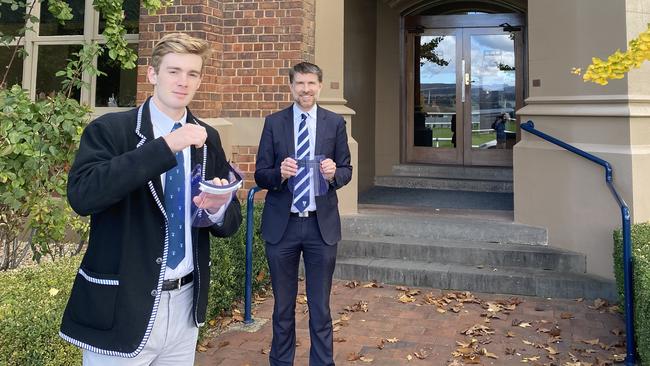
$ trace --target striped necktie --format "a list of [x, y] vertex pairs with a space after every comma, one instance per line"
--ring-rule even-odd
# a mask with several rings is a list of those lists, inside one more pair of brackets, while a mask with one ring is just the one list
[[[310, 169], [303, 165], [303, 166], [299, 168], [295, 178], [294, 194], [293, 199], [293, 204], [299, 212], [303, 212], [309, 204], [310, 198], [311, 180], [310, 182], [311, 173]], [[304, 112], [301, 115], [301, 121], [299, 125], [296, 152], [297, 159], [301, 160], [309, 157], [310, 146], [309, 137], [309, 133], [306, 122], [307, 116]]]
[[[185, 256], [185, 179], [183, 151], [176, 152], [176, 156], [177, 165], [166, 172], [166, 178], [164, 196], [165, 206], [168, 222], [168, 229], [169, 235], [167, 265], [170, 269], [175, 269]], [[181, 127], [181, 123], [176, 123], [172, 129], [173, 131]]]

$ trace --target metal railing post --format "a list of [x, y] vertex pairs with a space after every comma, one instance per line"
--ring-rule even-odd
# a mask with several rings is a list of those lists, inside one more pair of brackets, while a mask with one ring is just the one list
[[629, 209], [627, 205], [615, 188], [613, 184], [613, 171], [611, 165], [606, 161], [544, 133], [535, 129], [533, 121], [529, 121], [521, 124], [521, 128], [526, 131], [563, 148], [597, 164], [602, 166], [605, 170], [605, 177], [606, 183], [618, 204], [621, 209], [622, 221], [623, 247], [623, 261], [625, 302], [624, 306], [625, 310], [626, 336], [626, 357], [625, 362], [626, 366], [632, 366], [636, 365], [636, 358], [634, 332], [633, 291], [633, 261], [631, 237], [631, 230]]
[[253, 324], [251, 307], [252, 303], [252, 274], [253, 256], [254, 210], [254, 197], [257, 192], [261, 190], [259, 187], [255, 186], [249, 190], [247, 200], [246, 235], [245, 282], [245, 309], [244, 324]]

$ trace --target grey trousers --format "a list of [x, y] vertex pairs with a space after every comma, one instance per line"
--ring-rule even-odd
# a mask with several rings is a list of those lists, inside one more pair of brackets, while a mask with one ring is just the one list
[[192, 314], [193, 294], [193, 283], [184, 286], [180, 289], [162, 292], [158, 311], [149, 339], [140, 353], [135, 358], [127, 358], [102, 355], [87, 350], [83, 350], [83, 366], [90, 366], [176, 366], [193, 365], [198, 334], [198, 329], [195, 324]]

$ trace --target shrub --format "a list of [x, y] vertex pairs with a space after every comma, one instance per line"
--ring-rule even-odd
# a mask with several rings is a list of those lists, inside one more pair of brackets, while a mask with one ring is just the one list
[[[242, 214], [244, 219], [240, 228], [236, 234], [228, 238], [213, 238], [211, 249], [212, 266], [211, 271], [211, 284], [207, 318], [211, 319], [218, 316], [225, 310], [229, 310], [235, 300], [243, 298], [245, 287], [245, 255], [246, 233], [246, 207], [242, 206]], [[263, 240], [261, 236], [260, 229], [262, 205], [255, 205], [253, 248], [253, 292], [258, 291], [269, 283], [268, 271]]]
[[[635, 326], [635, 335], [637, 351], [642, 364], [650, 363], [650, 342], [646, 342], [650, 337], [650, 223], [637, 224], [632, 225], [631, 232], [633, 263], [634, 322]], [[624, 303], [623, 249], [623, 242], [621, 230], [614, 231], [614, 252], [615, 274], [618, 292], [620, 301]]]
[[[81, 364], [81, 351], [59, 338], [58, 333], [62, 314], [68, 300], [75, 275], [81, 259], [80, 255], [50, 263], [0, 273], [0, 323], [0, 365], [25, 365], [64, 366]], [[244, 221], [238, 232], [230, 238], [212, 238], [212, 268], [207, 318], [215, 317], [224, 311], [230, 310], [233, 302], [244, 297], [245, 249], [246, 226]], [[259, 234], [261, 215], [261, 206], [256, 206], [255, 222], [253, 276], [254, 291], [269, 283], [267, 275], [255, 279], [260, 272], [268, 273], [264, 251], [264, 243]], [[245, 216], [245, 206], [242, 211]]]
[[62, 340], [58, 334], [61, 319], [81, 257], [77, 256], [51, 263], [0, 273], [0, 300], [0, 359], [0, 365], [59, 365], [64, 366], [80, 364], [81, 352], [75, 347]]

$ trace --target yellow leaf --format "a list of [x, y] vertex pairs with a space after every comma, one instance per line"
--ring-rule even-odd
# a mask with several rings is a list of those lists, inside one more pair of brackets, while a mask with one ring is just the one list
[[48, 292], [49, 292], [50, 296], [56, 296], [59, 292], [59, 290], [55, 288], [51, 288]]

